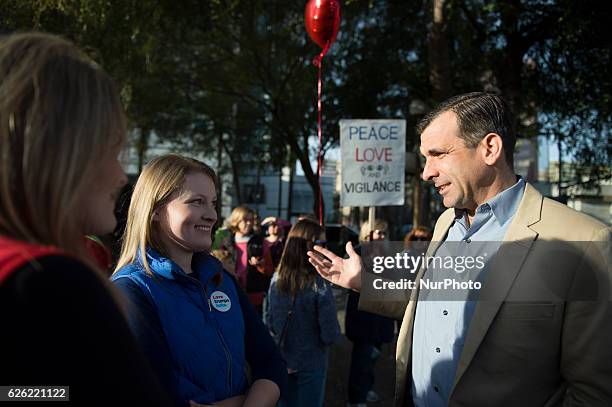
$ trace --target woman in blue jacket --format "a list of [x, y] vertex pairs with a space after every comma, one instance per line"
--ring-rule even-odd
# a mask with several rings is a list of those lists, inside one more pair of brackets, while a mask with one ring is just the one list
[[290, 230], [278, 269], [273, 278], [269, 289], [266, 315], [266, 323], [279, 345], [287, 363], [289, 378], [287, 390], [284, 394], [279, 405], [283, 407], [323, 407], [329, 347], [339, 338], [340, 330], [336, 315], [336, 306], [330, 284], [322, 279], [308, 262], [307, 251], [311, 250], [317, 240], [319, 245], [325, 231], [319, 224], [310, 220], [300, 220]]
[[140, 344], [163, 384], [180, 404], [186, 405], [191, 401], [206, 405], [231, 406], [275, 406], [286, 378], [285, 365], [267, 330], [234, 279], [224, 271], [220, 262], [209, 254], [212, 242], [211, 233], [216, 220], [216, 175], [212, 169], [199, 161], [177, 155], [166, 155], [152, 160], [144, 169], [137, 182], [131, 200], [121, 254], [112, 282], [128, 297], [128, 312], [130, 325]]

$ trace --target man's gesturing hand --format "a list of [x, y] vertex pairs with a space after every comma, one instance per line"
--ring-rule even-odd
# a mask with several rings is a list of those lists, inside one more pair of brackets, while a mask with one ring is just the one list
[[346, 251], [349, 256], [347, 260], [336, 255], [332, 252], [320, 246], [314, 246], [314, 251], [308, 251], [309, 262], [313, 265], [319, 274], [324, 278], [334, 284], [347, 288], [359, 291], [361, 287], [361, 258], [355, 251], [350, 241], [346, 245]]

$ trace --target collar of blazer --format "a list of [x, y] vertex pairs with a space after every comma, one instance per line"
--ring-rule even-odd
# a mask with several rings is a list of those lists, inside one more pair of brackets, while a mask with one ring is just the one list
[[[464, 346], [460, 358], [451, 394], [468, 367], [508, 293], [513, 283], [520, 271], [530, 249], [538, 234], [532, 226], [540, 221], [543, 201], [543, 196], [527, 182], [525, 190], [517, 211], [512, 220], [504, 237], [503, 242], [490, 264], [488, 274], [482, 289], [464, 342]], [[444, 240], [455, 217], [455, 210], [451, 208], [444, 213], [437, 222], [432, 242], [428, 250], [428, 255], [433, 255]], [[418, 295], [415, 289], [410, 300], [416, 300]], [[423, 268], [416, 278], [421, 278], [425, 270]]]

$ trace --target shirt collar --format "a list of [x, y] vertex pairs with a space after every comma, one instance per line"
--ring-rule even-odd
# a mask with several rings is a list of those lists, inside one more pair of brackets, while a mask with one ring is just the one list
[[518, 181], [511, 187], [496, 195], [483, 205], [488, 205], [499, 224], [502, 225], [509, 221], [515, 213], [520, 203], [525, 186], [525, 180], [519, 177]]
[[248, 242], [252, 236], [253, 235], [245, 235], [247, 236], [237, 237], [235, 235], [234, 240], [237, 243], [248, 243]]
[[[525, 186], [525, 182], [523, 178], [517, 175], [518, 180], [513, 186], [499, 193], [486, 202], [479, 206], [476, 211], [476, 214], [490, 208], [495, 218], [501, 226], [511, 219], [517, 209], [522, 197]], [[455, 221], [462, 223], [467, 227], [467, 210], [455, 208]]]

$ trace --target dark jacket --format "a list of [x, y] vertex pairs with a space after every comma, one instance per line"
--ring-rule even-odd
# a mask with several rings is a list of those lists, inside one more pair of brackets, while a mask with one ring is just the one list
[[[143, 405], [150, 406], [173, 406], [170, 396], [164, 394], [160, 384], [137, 346], [121, 311], [101, 277], [82, 263], [71, 256], [50, 253], [22, 263], [11, 270], [6, 263], [17, 264], [9, 253], [11, 244], [0, 236], [0, 270], [4, 270], [5, 279], [0, 283], [0, 323], [3, 328], [0, 337], [0, 383], [7, 385], [54, 385], [69, 386], [70, 405], [81, 406]], [[21, 246], [18, 253], [28, 253]]]
[[247, 261], [252, 257], [264, 258], [264, 267], [266, 268], [263, 273], [257, 267], [247, 263], [246, 290], [247, 293], [266, 293], [270, 285], [271, 277], [273, 270], [271, 269], [273, 266], [271, 257], [268, 259], [264, 257], [270, 256], [269, 249], [262, 235], [256, 234], [249, 239], [247, 246]]

